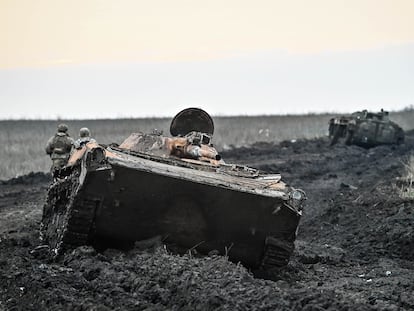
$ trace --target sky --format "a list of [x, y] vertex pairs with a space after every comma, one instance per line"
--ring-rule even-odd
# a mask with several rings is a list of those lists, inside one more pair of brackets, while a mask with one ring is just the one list
[[349, 112], [362, 109], [378, 110], [382, 109], [395, 110], [414, 105], [414, 1], [410, 0], [236, 0], [151, 0], [0, 0], [0, 119], [17, 118], [100, 118], [171, 116], [187, 106], [200, 107], [214, 115], [261, 115], [318, 112]]

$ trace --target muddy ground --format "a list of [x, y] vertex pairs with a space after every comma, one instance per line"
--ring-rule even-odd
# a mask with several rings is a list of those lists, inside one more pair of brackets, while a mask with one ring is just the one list
[[264, 278], [255, 276], [241, 265], [232, 263], [220, 256], [202, 257], [172, 255], [162, 245], [144, 249], [137, 247], [127, 252], [110, 249], [100, 254], [90, 247], [80, 247], [66, 254], [57, 262], [50, 261], [39, 244], [38, 229], [49, 178], [40, 172], [3, 182], [0, 186], [0, 310], [243, 310], [414, 310], [414, 236], [413, 232], [414, 200], [400, 198], [395, 178], [404, 175], [404, 164], [414, 149], [414, 133], [410, 132], [404, 145], [376, 147], [368, 150], [355, 146], [348, 147], [340, 144], [330, 148], [326, 138], [277, 144], [257, 143], [250, 147], [226, 151], [223, 155], [227, 161], [251, 165], [268, 172], [280, 172], [287, 183], [306, 191], [308, 198], [301, 224], [294, 254], [288, 266]]

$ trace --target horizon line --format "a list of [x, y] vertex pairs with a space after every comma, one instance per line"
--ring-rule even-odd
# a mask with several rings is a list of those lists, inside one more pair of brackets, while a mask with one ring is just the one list
[[[138, 117], [130, 116], [108, 117], [82, 118], [63, 118], [59, 116], [54, 118], [48, 117], [44, 118], [40, 117], [14, 117], [4, 118], [0, 117], [0, 122], [11, 121], [54, 121], [52, 122], [61, 121], [83, 121], [126, 120], [151, 119], [172, 119], [174, 115], [172, 116], [142, 116]], [[353, 112], [329, 111], [320, 112], [316, 112], [308, 111], [310, 112], [298, 113], [272, 114], [236, 114], [232, 115], [224, 114], [209, 114], [213, 118], [237, 118], [260, 117], [279, 117], [302, 116], [332, 115], [347, 115]], [[414, 105], [410, 105], [398, 110], [385, 110], [389, 112], [389, 113], [394, 114], [406, 112], [410, 112], [414, 111]], [[369, 110], [367, 111], [377, 112], [377, 110]], [[380, 108], [378, 111], [382, 110]]]

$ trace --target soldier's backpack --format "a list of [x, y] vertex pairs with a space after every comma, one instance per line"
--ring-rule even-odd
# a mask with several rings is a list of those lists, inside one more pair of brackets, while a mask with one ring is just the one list
[[53, 152], [57, 154], [65, 154], [69, 152], [70, 150], [69, 143], [67, 138], [66, 135], [56, 135], [53, 141]]

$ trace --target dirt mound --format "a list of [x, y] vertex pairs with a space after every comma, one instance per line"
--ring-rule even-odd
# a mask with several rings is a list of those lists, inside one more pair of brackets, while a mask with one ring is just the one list
[[281, 173], [285, 181], [306, 191], [308, 197], [293, 258], [287, 267], [265, 275], [259, 271], [249, 271], [242, 266], [230, 262], [223, 256], [200, 257], [193, 253], [180, 256], [172, 254], [157, 242], [148, 249], [139, 245], [127, 252], [110, 249], [100, 254], [90, 247], [80, 247], [66, 254], [58, 262], [51, 262], [38, 238], [38, 229], [49, 176], [36, 173], [2, 183], [0, 189], [0, 293], [0, 309], [51, 310], [61, 309], [86, 310], [283, 310], [406, 310], [414, 308], [414, 258], [413, 215], [414, 201], [400, 198], [395, 178], [404, 175], [404, 163], [414, 148], [414, 133], [407, 133], [405, 144], [398, 146], [384, 146], [368, 149], [352, 146], [337, 145], [330, 147], [327, 138], [309, 140], [285, 141], [279, 144], [257, 143], [249, 147], [229, 150], [222, 153], [226, 161], [246, 164], [270, 172]]
[[29, 172], [31, 173], [25, 175], [19, 176], [16, 177], [8, 180], [0, 180], [0, 185], [15, 185], [20, 184], [29, 185], [39, 183], [45, 183], [50, 181], [51, 177], [50, 173], [36, 172]]

